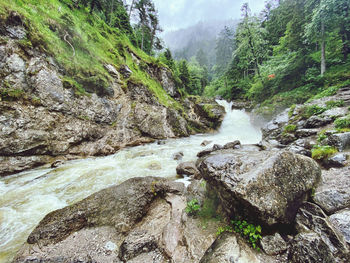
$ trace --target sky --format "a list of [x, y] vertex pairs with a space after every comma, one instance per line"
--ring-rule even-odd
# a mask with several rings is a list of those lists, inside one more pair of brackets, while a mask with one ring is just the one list
[[182, 28], [186, 28], [201, 21], [214, 20], [224, 20], [241, 18], [241, 13], [240, 9], [243, 3], [248, 2], [253, 13], [258, 13], [264, 8], [264, 0], [153, 0], [159, 13], [160, 22], [161, 26], [165, 32], [164, 33]]

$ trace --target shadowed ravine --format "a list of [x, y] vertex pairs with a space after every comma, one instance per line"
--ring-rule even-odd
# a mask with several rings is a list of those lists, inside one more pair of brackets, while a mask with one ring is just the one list
[[[195, 160], [196, 154], [205, 148], [199, 145], [206, 139], [213, 142], [206, 147], [210, 147], [215, 143], [222, 145], [230, 141], [239, 140], [244, 144], [255, 143], [261, 141], [261, 133], [259, 128], [253, 126], [250, 122], [249, 115], [242, 111], [235, 110], [231, 111], [231, 105], [224, 101], [218, 102], [225, 107], [227, 113], [218, 133], [192, 136], [187, 138], [171, 139], [160, 145], [156, 143], [125, 149], [113, 155], [106, 157], [81, 160], [68, 162], [56, 169], [40, 168], [0, 179], [0, 190], [1, 194], [0, 205], [0, 262], [7, 262], [11, 259], [32, 230], [47, 213], [74, 203], [86, 197], [91, 194], [109, 186], [120, 183], [132, 177], [153, 176], [175, 178], [177, 166], [179, 162]], [[172, 156], [179, 152], [183, 152], [184, 156], [181, 161], [173, 160]]]

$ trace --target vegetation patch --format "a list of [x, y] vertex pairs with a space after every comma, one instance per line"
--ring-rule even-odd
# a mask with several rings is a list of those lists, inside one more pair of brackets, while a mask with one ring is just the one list
[[332, 156], [339, 151], [335, 148], [335, 147], [327, 145], [319, 146], [321, 145], [315, 145], [312, 150], [312, 157], [314, 160], [318, 160], [321, 161], [326, 159]]
[[244, 220], [235, 219], [230, 221], [230, 225], [225, 226], [223, 227], [219, 227], [217, 233], [215, 234], [219, 235], [223, 233], [224, 232], [235, 232], [239, 234], [255, 249], [259, 250], [261, 249], [257, 246], [259, 242], [262, 237], [261, 235], [262, 229], [260, 225], [254, 226], [256, 225], [250, 224]]
[[297, 126], [292, 124], [288, 124], [290, 125], [286, 125], [284, 128], [284, 132], [287, 133], [293, 133], [297, 130]]
[[342, 117], [337, 119], [334, 121], [334, 125], [336, 129], [346, 129], [350, 128], [350, 115], [345, 116], [347, 117]]
[[197, 214], [199, 211], [201, 207], [197, 199], [192, 199], [192, 200], [188, 202], [186, 208], [185, 207], [185, 212], [189, 215], [193, 216], [197, 215]]

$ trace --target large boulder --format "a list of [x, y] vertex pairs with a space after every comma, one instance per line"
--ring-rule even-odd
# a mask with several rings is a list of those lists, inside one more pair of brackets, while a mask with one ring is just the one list
[[346, 242], [350, 245], [350, 208], [347, 208], [334, 214], [329, 217], [330, 220], [333, 225], [344, 237]]
[[216, 154], [212, 154], [198, 162], [199, 169], [203, 177], [210, 185], [216, 189], [223, 204], [224, 209], [232, 216], [239, 214], [248, 217], [252, 220], [261, 222], [262, 224], [271, 226], [275, 224], [291, 224], [301, 203], [309, 197], [311, 191], [318, 183], [321, 177], [321, 171], [317, 163], [310, 158], [289, 152], [263, 151], [253, 151], [249, 153], [242, 151], [237, 152], [230, 150], [226, 150]]
[[314, 202], [320, 206], [326, 213], [331, 214], [335, 212], [350, 206], [350, 167], [347, 167], [339, 169], [322, 170], [322, 182], [315, 190], [313, 197]]
[[292, 262], [348, 262], [350, 256], [349, 251], [343, 236], [332, 224], [327, 216], [320, 207], [312, 203], [305, 202], [300, 208], [296, 217], [296, 229], [299, 233], [294, 239], [291, 245], [289, 256]]
[[328, 143], [329, 145], [337, 147], [340, 151], [342, 151], [349, 148], [350, 146], [350, 132], [346, 132], [344, 133], [339, 133], [328, 136]]

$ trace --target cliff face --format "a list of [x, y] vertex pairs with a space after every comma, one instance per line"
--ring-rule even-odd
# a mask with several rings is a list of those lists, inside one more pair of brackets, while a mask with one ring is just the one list
[[[202, 105], [212, 104], [208, 113], [208, 106], [198, 115], [194, 109], [198, 107], [194, 100], [182, 99], [176, 87], [171, 71], [164, 66], [146, 61], [128, 48], [124, 52], [132, 59], [126, 63], [109, 64], [101, 62], [106, 76], [94, 75], [93, 70], [85, 67], [83, 76], [73, 74], [49, 52], [32, 44], [28, 22], [18, 13], [12, 11], [1, 21], [0, 30], [1, 37], [0, 46], [0, 176], [17, 172], [60, 159], [65, 159], [112, 154], [122, 147], [140, 144], [158, 139], [181, 136], [187, 136], [196, 131], [201, 132], [208, 131], [220, 122], [224, 111], [219, 106], [219, 114], [214, 114], [218, 109], [214, 102], [207, 102]], [[135, 71], [145, 77], [145, 82], [135, 77]]]

